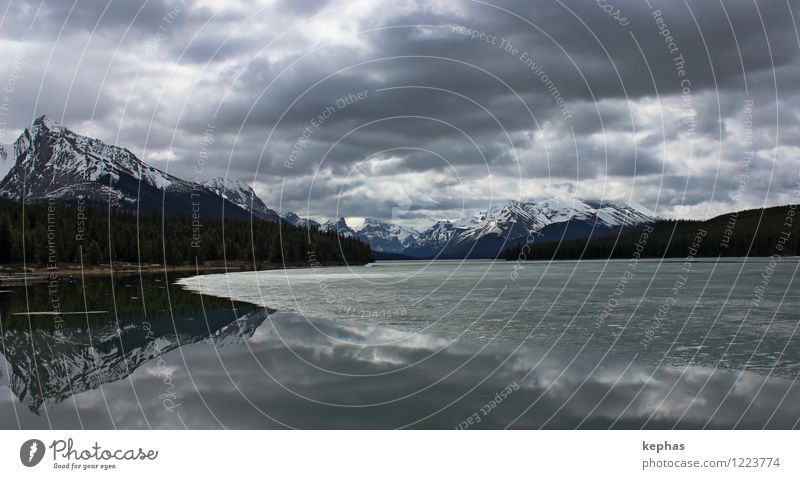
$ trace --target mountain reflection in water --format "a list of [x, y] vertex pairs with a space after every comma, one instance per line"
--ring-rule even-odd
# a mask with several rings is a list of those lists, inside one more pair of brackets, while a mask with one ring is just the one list
[[138, 277], [90, 278], [84, 291], [75, 280], [68, 278], [30, 284], [26, 296], [24, 288], [15, 288], [0, 296], [0, 316], [3, 320], [0, 352], [6, 360], [7, 385], [17, 398], [33, 412], [40, 415], [42, 407], [51, 407], [77, 394], [97, 389], [106, 384], [125, 379], [141, 365], [158, 357], [157, 364], [164, 366], [162, 355], [182, 346], [203, 341], [218, 347], [241, 343], [267, 318], [267, 310], [247, 304], [191, 294], [179, 288], [169, 287], [170, 279], [150, 275], [140, 284]]
[[292, 313], [272, 312], [250, 305], [194, 294], [172, 286], [174, 277], [145, 276], [141, 285], [138, 277], [100, 278], [61, 283], [62, 311], [109, 311], [103, 314], [63, 315], [63, 328], [53, 328], [53, 317], [14, 315], [26, 311], [47, 311], [49, 297], [46, 284], [28, 287], [28, 310], [22, 288], [0, 296], [2, 327], [2, 353], [6, 361], [0, 386], [0, 428], [27, 428], [467, 428], [637, 428], [641, 427], [792, 428], [800, 417], [800, 390], [792, 380], [696, 366], [650, 368], [636, 363], [597, 364], [590, 357], [540, 353], [536, 350], [453, 342], [431, 335], [414, 335], [382, 325], [314, 320]]

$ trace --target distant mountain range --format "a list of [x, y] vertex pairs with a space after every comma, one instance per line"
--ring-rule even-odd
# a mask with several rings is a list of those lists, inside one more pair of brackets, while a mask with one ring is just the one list
[[181, 179], [144, 163], [129, 150], [78, 134], [42, 116], [23, 132], [13, 145], [0, 148], [0, 157], [11, 157], [15, 163], [0, 185], [0, 198], [16, 202], [39, 203], [50, 201], [73, 206], [79, 201], [96, 205], [210, 218], [254, 218], [285, 223], [304, 228], [317, 228], [360, 240], [369, 244], [372, 250], [387, 255], [418, 258], [494, 258], [504, 249], [524, 242], [528, 235], [535, 234], [538, 241], [606, 236], [618, 233], [622, 229], [654, 221], [651, 217], [624, 203], [593, 202], [574, 198], [555, 198], [542, 201], [509, 201], [498, 203], [470, 218], [454, 221], [437, 221], [424, 232], [368, 217], [356, 230], [349, 226], [344, 218], [321, 223], [309, 218], [303, 218], [292, 212], [277, 213], [261, 200], [247, 183], [235, 179], [215, 178], [198, 183]]
[[[352, 229], [343, 218], [321, 224], [314, 222], [311, 227], [318, 227], [350, 237], [356, 237], [369, 244], [373, 251], [419, 258], [494, 258], [504, 249], [524, 242], [529, 235], [536, 235], [537, 241], [584, 238], [590, 235], [597, 237], [612, 235], [625, 228], [652, 222], [653, 218], [623, 203], [594, 202], [572, 198], [554, 198], [549, 200], [522, 202], [513, 200], [500, 203], [487, 210], [467, 219], [458, 221], [438, 221], [422, 232], [413, 229], [368, 218], [360, 228]], [[284, 219], [298, 226], [308, 226], [308, 220], [299, 217], [284, 215]]]

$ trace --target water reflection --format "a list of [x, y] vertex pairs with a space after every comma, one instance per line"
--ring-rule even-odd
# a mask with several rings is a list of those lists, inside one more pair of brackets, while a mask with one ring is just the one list
[[0, 300], [3, 325], [4, 382], [0, 384], [0, 427], [5, 428], [471, 428], [674, 428], [794, 428], [800, 416], [800, 390], [792, 380], [695, 366], [652, 369], [638, 363], [598, 362], [596, 356], [547, 354], [534, 350], [449, 341], [433, 335], [414, 335], [382, 325], [313, 320], [291, 313], [276, 313], [245, 304], [191, 294], [150, 276], [142, 288], [137, 277], [90, 281], [84, 305], [79, 281], [70, 292], [81, 299], [68, 310], [94, 310], [108, 313], [65, 316], [63, 328], [55, 328], [51, 317], [13, 315], [21, 311], [42, 311], [49, 296], [34, 287], [29, 290], [30, 309], [19, 291]]
[[267, 315], [262, 310], [251, 305], [195, 295], [169, 285], [172, 278], [149, 275], [141, 283], [138, 277], [92, 278], [85, 283], [69, 278], [60, 278], [6, 290], [9, 294], [0, 295], [0, 316], [2, 323], [0, 351], [6, 360], [7, 385], [16, 397], [33, 412], [38, 414], [41, 408], [53, 406], [73, 396], [125, 378], [143, 364], [179, 347], [205, 340], [217, 346], [240, 343], [254, 332]]

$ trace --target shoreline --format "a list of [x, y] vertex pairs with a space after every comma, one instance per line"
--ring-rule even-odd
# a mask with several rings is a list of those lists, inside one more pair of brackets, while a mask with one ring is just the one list
[[[37, 267], [18, 265], [0, 265], [0, 284], [28, 279], [42, 279], [52, 276], [67, 277], [90, 276], [108, 276], [183, 272], [200, 274], [228, 272], [261, 271], [306, 268], [311, 267], [306, 263], [281, 263], [238, 261], [214, 261], [191, 265], [185, 265], [141, 264], [124, 262], [109, 264], [107, 263], [88, 267], [77, 264], [69, 263], [62, 264], [55, 268], [49, 267]], [[352, 265], [361, 266], [368, 263], [357, 263], [331, 262], [320, 266], [324, 267]]]

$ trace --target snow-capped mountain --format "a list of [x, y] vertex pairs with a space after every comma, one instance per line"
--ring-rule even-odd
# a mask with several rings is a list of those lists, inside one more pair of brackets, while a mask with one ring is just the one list
[[318, 229], [322, 226], [318, 222], [312, 219], [308, 218], [303, 218], [292, 212], [280, 213], [280, 217], [286, 222], [297, 227], [302, 228], [308, 229], [309, 228]]
[[257, 195], [251, 186], [243, 181], [228, 178], [218, 177], [214, 177], [202, 183], [206, 188], [228, 201], [247, 211], [251, 211], [254, 216], [264, 219], [275, 221], [278, 214], [268, 207]]
[[129, 150], [78, 134], [44, 116], [36, 119], [31, 127], [25, 129], [13, 145], [13, 153], [9, 151], [15, 163], [0, 184], [0, 198], [34, 203], [54, 200], [61, 203], [74, 204], [80, 199], [85, 203], [133, 209], [162, 211], [173, 214], [190, 215], [195, 214], [205, 218], [225, 216], [249, 219], [249, 212], [200, 184], [181, 179], [144, 163]]
[[[324, 231], [333, 231], [346, 236], [355, 237], [369, 244], [373, 251], [419, 258], [495, 258], [503, 249], [523, 243], [530, 234], [539, 242], [602, 236], [618, 233], [621, 229], [652, 222], [654, 218], [622, 202], [599, 202], [563, 197], [557, 197], [539, 201], [511, 201], [499, 202], [471, 217], [455, 221], [445, 220], [438, 221], [422, 232], [413, 229], [371, 218], [365, 219], [363, 225], [357, 228], [351, 228], [343, 217], [335, 221], [331, 220], [320, 226]], [[290, 224], [303, 225], [305, 220], [292, 213], [285, 213], [280, 216]]]
[[454, 222], [440, 221], [421, 233], [414, 245], [405, 250], [403, 254], [419, 257], [446, 257], [450, 258], [477, 257], [495, 257], [503, 249], [524, 242], [529, 235], [533, 235], [538, 242], [587, 237], [591, 234], [597, 236], [612, 234], [623, 228], [653, 221], [651, 217], [623, 203], [601, 203], [563, 197], [539, 201], [522, 202], [514, 200], [496, 204], [472, 217]]
[[435, 223], [429, 228], [418, 234], [415, 243], [409, 247], [414, 248], [421, 246], [434, 249], [445, 247], [457, 232], [456, 225], [448, 220], [442, 220]]
[[348, 237], [357, 237], [357, 233], [353, 229], [348, 226], [344, 217], [340, 217], [337, 221], [331, 220], [325, 222], [322, 226], [322, 230], [328, 232], [336, 232], [340, 235]]
[[455, 227], [463, 232], [459, 235], [458, 241], [482, 238], [491, 235], [498, 235], [509, 238], [525, 237], [529, 232], [538, 233], [548, 226], [557, 223], [564, 223], [575, 220], [592, 221], [603, 227], [612, 227], [627, 226], [651, 220], [647, 216], [625, 205], [589, 203], [579, 199], [561, 198], [555, 198], [537, 202], [528, 202], [510, 201], [496, 205], [468, 220], [459, 222]]
[[36, 119], [32, 126], [23, 132], [13, 146], [16, 163], [0, 185], [0, 193], [3, 197], [17, 201], [44, 198], [73, 198], [78, 187], [86, 187], [89, 196], [97, 189], [114, 203], [135, 203], [137, 197], [123, 188], [112, 188], [115, 183], [131, 178], [157, 190], [176, 189], [192, 189], [190, 184], [143, 163], [126, 149], [106, 144], [98, 140], [78, 135], [56, 122], [43, 116]]
[[392, 253], [401, 253], [406, 249], [416, 244], [416, 239], [419, 234], [416, 230], [398, 225], [388, 223], [372, 218], [366, 218], [363, 225], [356, 231], [358, 238], [370, 245], [373, 251]]
[[[416, 244], [416, 238], [419, 232], [413, 229], [394, 224], [387, 223], [373, 218], [366, 218], [363, 224], [357, 229], [350, 228], [343, 216], [336, 221], [330, 220], [319, 226], [323, 231], [334, 232], [349, 237], [357, 238], [364, 242], [369, 244], [373, 251], [389, 253], [399, 253]], [[296, 215], [288, 214], [283, 218], [293, 224], [292, 220]]]

